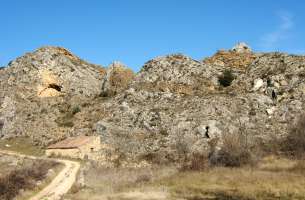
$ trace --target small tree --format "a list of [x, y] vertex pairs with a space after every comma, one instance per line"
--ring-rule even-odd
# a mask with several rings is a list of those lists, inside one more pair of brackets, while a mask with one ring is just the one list
[[254, 165], [261, 157], [260, 150], [254, 139], [255, 138], [251, 138], [244, 124], [239, 120], [239, 131], [232, 134], [228, 133], [222, 136], [222, 144], [219, 150], [214, 151], [213, 155], [211, 155], [209, 160], [212, 165], [230, 167], [240, 167], [246, 165]]
[[221, 148], [217, 153], [216, 158], [212, 164], [217, 165], [228, 167], [239, 167], [245, 165], [250, 165], [254, 164], [255, 157], [249, 145], [246, 140], [245, 136], [243, 136], [239, 134], [228, 134], [223, 137], [223, 144]]

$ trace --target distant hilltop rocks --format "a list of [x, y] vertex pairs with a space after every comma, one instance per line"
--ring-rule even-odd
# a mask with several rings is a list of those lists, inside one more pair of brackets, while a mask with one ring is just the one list
[[32, 53], [28, 53], [23, 56], [18, 58], [14, 61], [10, 62], [9, 66], [4, 70], [5, 76], [3, 80], [7, 79], [8, 83], [8, 87], [23, 87], [25, 91], [28, 91], [32, 96], [34, 91], [40, 97], [58, 96], [66, 94], [74, 95], [78, 94], [89, 97], [98, 94], [101, 86], [100, 80], [102, 79], [102, 73], [103, 69], [100, 66], [88, 63], [75, 56], [66, 49], [58, 47], [44, 47], [37, 50]]
[[236, 45], [230, 50], [229, 51], [225, 50], [219, 50], [216, 54], [211, 57], [204, 59], [203, 62], [209, 64], [218, 65], [218, 66], [231, 68], [233, 70], [244, 70], [255, 60], [257, 56], [246, 43], [242, 42]]
[[213, 89], [213, 82], [218, 82], [215, 80], [213, 80], [213, 74], [215, 77], [216, 70], [206, 67], [202, 63], [182, 54], [175, 54], [161, 57], [148, 61], [137, 75], [133, 84], [134, 87], [137, 88], [141, 87], [151, 91], [169, 92], [183, 95], [184, 94], [194, 94], [206, 89], [206, 90]]
[[153, 159], [157, 154], [159, 158], [174, 160], [178, 159], [177, 146], [183, 146], [193, 153], [206, 150], [210, 141], [216, 138], [222, 139], [222, 135], [244, 131], [252, 137], [262, 141], [285, 135], [289, 127], [305, 107], [305, 56], [292, 55], [281, 53], [254, 53], [249, 46], [244, 43], [240, 43], [229, 50], [220, 50], [214, 55], [201, 61], [181, 54], [176, 54], [158, 57], [146, 62], [140, 71], [136, 74], [123, 64], [119, 62], [115, 62], [106, 67], [89, 63], [74, 55], [66, 49], [58, 47], [44, 47], [16, 59], [0, 71], [0, 137], [28, 136], [37, 144], [44, 146], [70, 136], [83, 135], [100, 135], [107, 144], [112, 147], [107, 154], [114, 157], [124, 153], [124, 158], [130, 161], [140, 159]]
[[239, 53], [251, 53], [252, 51], [250, 47], [244, 42], [239, 42], [239, 43], [235, 45], [232, 49], [232, 51]]

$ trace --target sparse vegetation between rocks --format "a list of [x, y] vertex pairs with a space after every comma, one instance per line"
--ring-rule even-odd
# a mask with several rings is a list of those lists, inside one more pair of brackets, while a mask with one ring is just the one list
[[3, 177], [0, 177], [0, 199], [7, 200], [11, 200], [15, 198], [19, 193], [22, 190], [29, 190], [34, 189], [38, 181], [41, 181], [46, 178], [46, 176], [49, 170], [54, 168], [59, 165], [59, 164], [53, 161], [44, 161], [40, 160], [35, 162], [30, 166], [25, 167], [20, 169], [17, 169], [12, 171], [8, 174]]
[[0, 148], [1, 150], [5, 150], [17, 152], [27, 155], [41, 156], [45, 153], [43, 148], [34, 144], [30, 137], [17, 137], [16, 138], [2, 139], [0, 141]]
[[[303, 115], [295, 126], [291, 127], [293, 120], [304, 108], [305, 57], [278, 53], [254, 53], [244, 42], [227, 51], [221, 51], [201, 62], [181, 54], [168, 55], [155, 58], [147, 62], [136, 75], [121, 63], [115, 62], [107, 68], [85, 62], [65, 49], [57, 47], [45, 47], [14, 60], [4, 69], [0, 70], [0, 138], [13, 138], [17, 136], [29, 136], [27, 139], [43, 147], [61, 139], [76, 135], [99, 135], [105, 149], [95, 153], [101, 153], [100, 166], [89, 167], [81, 176], [85, 177], [84, 186], [75, 185], [71, 193], [71, 199], [88, 199], [88, 194], [95, 193], [97, 199], [105, 193], [122, 192], [135, 188], [164, 186], [171, 197], [194, 200], [203, 199], [210, 195], [218, 199], [304, 199], [305, 182], [300, 178], [304, 172], [304, 163], [299, 160], [303, 157], [305, 149], [305, 121]], [[15, 143], [10, 140], [0, 139], [1, 148], [34, 154], [42, 151], [38, 148], [27, 148], [26, 143]], [[19, 171], [14, 171], [19, 176], [13, 178], [25, 182]], [[114, 168], [105, 168], [105, 164]]]
[[228, 134], [223, 136], [223, 143], [220, 148], [221, 149], [216, 152], [212, 152], [210, 157], [210, 161], [212, 165], [228, 167], [239, 167], [247, 165], [253, 166], [259, 159], [259, 154], [258, 152], [259, 150], [257, 146], [253, 145], [253, 141], [248, 140], [250, 139], [245, 135], [239, 134], [240, 133], [236, 133], [234, 134]]

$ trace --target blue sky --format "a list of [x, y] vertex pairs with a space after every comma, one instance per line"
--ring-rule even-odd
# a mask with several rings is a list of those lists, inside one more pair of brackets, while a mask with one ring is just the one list
[[54, 0], [50, 1], [38, 0], [0, 0], [0, 66], [5, 65], [11, 60], [39, 47], [47, 45], [63, 46], [87, 61], [105, 66], [118, 59], [137, 72], [145, 62], [157, 56], [180, 52], [197, 59], [212, 55], [217, 49], [230, 48], [239, 41], [245, 41], [256, 51], [282, 51], [299, 54], [305, 54], [305, 1], [301, 0], [190, 0]]

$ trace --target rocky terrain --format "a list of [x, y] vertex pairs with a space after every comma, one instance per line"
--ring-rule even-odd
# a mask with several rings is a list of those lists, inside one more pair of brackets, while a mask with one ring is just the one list
[[[1, 137], [25, 136], [31, 136], [35, 142], [44, 145], [72, 134], [88, 134], [86, 122], [82, 123], [78, 123], [74, 129], [73, 119], [74, 115], [80, 111], [80, 104], [89, 102], [94, 98], [100, 95], [102, 91], [111, 90], [118, 90], [126, 84], [122, 77], [122, 83], [115, 84], [110, 83], [126, 71], [130, 74], [130, 70], [120, 65], [114, 65], [107, 70], [101, 66], [88, 63], [73, 55], [64, 48], [56, 47], [43, 47], [31, 53], [26, 54], [9, 63], [9, 65], [0, 71], [0, 86], [1, 90], [0, 97], [1, 106], [0, 115], [0, 133]], [[75, 133], [76, 129], [82, 133]], [[85, 116], [82, 119], [86, 121]]]
[[85, 62], [65, 49], [57, 47], [44, 47], [16, 59], [0, 71], [0, 136], [4, 138], [19, 136], [29, 136], [36, 144], [46, 145], [72, 135], [89, 134], [98, 134], [102, 136], [103, 141], [112, 147], [108, 155], [116, 154], [127, 160], [154, 160], [157, 156], [159, 161], [166, 160], [178, 160], [181, 153], [205, 152], [213, 138], [220, 138], [220, 144], [222, 135], [239, 132], [261, 142], [285, 135], [290, 125], [294, 123], [298, 116], [304, 110], [305, 76], [305, 56], [291, 55], [283, 53], [254, 53], [245, 43], [240, 43], [231, 50], [221, 50], [211, 57], [198, 61], [184, 55], [177, 54], [158, 57], [145, 63], [141, 70], [136, 74], [118, 61], [106, 68]]

